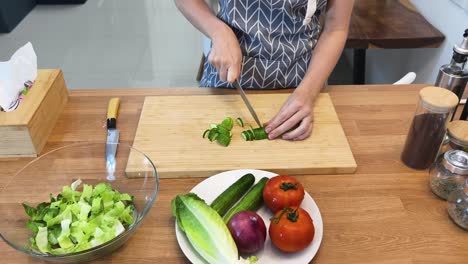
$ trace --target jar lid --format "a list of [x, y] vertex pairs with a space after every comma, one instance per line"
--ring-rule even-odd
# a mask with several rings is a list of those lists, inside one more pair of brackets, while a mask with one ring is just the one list
[[431, 87], [426, 87], [421, 90], [419, 94], [422, 102], [423, 107], [427, 109], [432, 112], [439, 113], [446, 113], [450, 112], [458, 105], [459, 101], [457, 95], [450, 90], [438, 87], [434, 87], [430, 86]]
[[446, 169], [455, 174], [462, 175], [468, 175], [468, 153], [461, 150], [450, 150], [445, 153], [444, 156], [443, 164]]
[[450, 137], [455, 139], [460, 143], [465, 146], [465, 145], [468, 146], [468, 121], [458, 120], [456, 121], [450, 122], [447, 127], [448, 129], [448, 133]]

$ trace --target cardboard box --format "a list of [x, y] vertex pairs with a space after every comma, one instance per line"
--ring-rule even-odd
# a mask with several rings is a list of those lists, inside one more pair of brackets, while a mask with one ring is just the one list
[[0, 158], [25, 157], [35, 157], [39, 155], [46, 143], [48, 138], [68, 100], [68, 93], [62, 71], [60, 70], [39, 70], [37, 78], [32, 88], [16, 110], [9, 112], [0, 112]]

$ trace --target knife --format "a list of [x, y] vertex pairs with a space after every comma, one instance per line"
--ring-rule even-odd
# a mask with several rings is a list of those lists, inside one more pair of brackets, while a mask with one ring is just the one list
[[243, 100], [249, 111], [259, 127], [263, 127], [263, 126], [258, 117], [256, 113], [248, 99], [244, 91], [237, 80], [233, 83], [233, 84], [235, 88], [236, 88]]
[[111, 181], [116, 179], [114, 175], [116, 163], [115, 159], [119, 138], [119, 131], [117, 128], [117, 116], [120, 103], [120, 98], [112, 98], [109, 102], [108, 106], [107, 115], [107, 130], [106, 153], [106, 157], [107, 179]]

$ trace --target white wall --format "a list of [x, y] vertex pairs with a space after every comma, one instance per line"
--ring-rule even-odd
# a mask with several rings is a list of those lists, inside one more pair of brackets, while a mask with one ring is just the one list
[[[449, 0], [410, 0], [425, 18], [445, 35], [446, 39], [442, 46], [436, 49], [427, 48], [423, 49], [369, 50], [367, 58], [367, 83], [374, 84], [392, 83], [408, 72], [413, 71], [417, 73], [416, 83], [434, 83], [439, 69], [441, 65], [449, 63], [453, 52], [453, 45], [461, 43], [463, 32], [468, 26], [468, 10], [464, 10], [460, 6]], [[463, 5], [465, 0], [455, 0]]]

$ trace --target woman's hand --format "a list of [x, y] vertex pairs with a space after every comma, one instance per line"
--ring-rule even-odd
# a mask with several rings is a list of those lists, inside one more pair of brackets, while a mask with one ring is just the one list
[[240, 76], [242, 57], [242, 53], [237, 39], [231, 28], [216, 16], [214, 13], [204, 0], [175, 0], [176, 5], [186, 18], [198, 29], [206, 36], [210, 38], [212, 42], [212, 48], [208, 57], [208, 61], [216, 68], [222, 81], [233, 83]]
[[209, 54], [208, 59], [210, 64], [217, 69], [221, 81], [232, 83], [237, 80], [240, 75], [242, 59], [242, 53], [237, 39], [235, 35], [231, 29], [227, 26], [219, 28], [213, 35], [212, 40], [212, 48]]
[[306, 139], [311, 135], [313, 127], [314, 115], [313, 117], [314, 99], [315, 99], [311, 90], [298, 87], [291, 95], [275, 117], [267, 123], [266, 131], [269, 135], [269, 139], [274, 139], [280, 136], [285, 140], [298, 141]]

